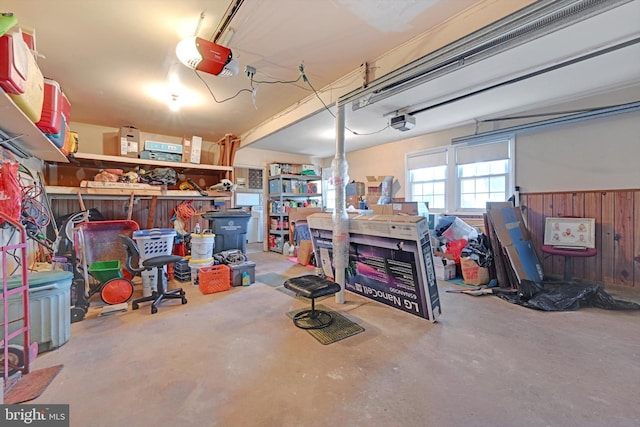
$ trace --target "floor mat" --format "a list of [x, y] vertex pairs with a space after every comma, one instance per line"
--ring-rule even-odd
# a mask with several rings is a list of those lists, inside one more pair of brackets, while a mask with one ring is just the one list
[[4, 404], [16, 404], [29, 401], [38, 398], [64, 366], [62, 365], [54, 365], [56, 366], [33, 371], [19, 379], [9, 390], [4, 396]]
[[[364, 328], [348, 319], [340, 314], [322, 305], [316, 305], [316, 309], [321, 309], [330, 312], [332, 315], [334, 320], [328, 327], [321, 329], [311, 329], [307, 331], [322, 344], [327, 345], [357, 334], [366, 330]], [[286, 313], [289, 318], [293, 318], [298, 312], [308, 309], [308, 307]]]
[[256, 275], [255, 280], [259, 282], [263, 283], [271, 287], [275, 287], [282, 286], [286, 280], [290, 279], [291, 277], [283, 275], [276, 273], [264, 273], [266, 274]]

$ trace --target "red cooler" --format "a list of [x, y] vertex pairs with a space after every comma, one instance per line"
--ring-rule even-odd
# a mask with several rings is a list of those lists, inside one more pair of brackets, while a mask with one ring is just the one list
[[61, 112], [66, 122], [66, 123], [70, 123], [70, 117], [71, 105], [65, 93], [61, 91]]
[[58, 134], [61, 132], [62, 122], [62, 112], [61, 114], [62, 99], [60, 87], [58, 83], [55, 80], [44, 78], [44, 99], [42, 112], [40, 121], [36, 123], [37, 127], [45, 134]]
[[26, 80], [28, 69], [28, 64], [26, 56], [26, 52], [17, 45], [20, 43], [19, 39], [14, 39], [10, 34], [5, 34], [0, 39], [0, 86], [6, 92], [12, 94], [20, 94], [24, 93], [26, 86]]

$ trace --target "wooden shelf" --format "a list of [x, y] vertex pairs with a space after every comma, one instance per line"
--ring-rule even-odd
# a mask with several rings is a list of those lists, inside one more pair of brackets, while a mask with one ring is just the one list
[[33, 156], [45, 161], [50, 161], [62, 163], [68, 163], [68, 160], [59, 148], [45, 136], [25, 114], [20, 110], [9, 96], [0, 87], [0, 128], [11, 137], [18, 137], [16, 142]]
[[75, 153], [74, 158], [82, 163], [86, 163], [89, 161], [94, 161], [98, 166], [102, 166], [106, 163], [112, 166], [115, 165], [144, 165], [165, 167], [181, 169], [185, 170], [192, 169], [232, 172], [234, 167], [230, 166], [223, 166], [203, 164], [199, 164], [175, 162], [164, 161], [148, 159], [143, 159], [121, 156], [115, 156], [87, 153]]
[[307, 197], [309, 198], [320, 197], [323, 195], [319, 193], [271, 193], [270, 196], [272, 198], [287, 197], [291, 197], [291, 198], [295, 197], [299, 198], [300, 197]]
[[124, 197], [128, 197], [132, 194], [137, 197], [151, 197], [156, 196], [163, 199], [178, 199], [182, 200], [186, 199], [209, 200], [231, 200], [231, 194], [212, 191], [209, 191], [209, 196], [202, 196], [198, 191], [166, 190], [152, 190], [119, 188], [98, 188], [51, 186], [47, 186], [46, 191], [49, 196], [55, 196], [55, 198], [75, 198], [79, 194], [84, 198], [104, 198], [105, 196], [116, 197], [120, 196]]
[[318, 181], [322, 179], [320, 176], [301, 175], [291, 174], [281, 174], [279, 175], [270, 176], [268, 180], [284, 178], [285, 179], [294, 179], [308, 181]]

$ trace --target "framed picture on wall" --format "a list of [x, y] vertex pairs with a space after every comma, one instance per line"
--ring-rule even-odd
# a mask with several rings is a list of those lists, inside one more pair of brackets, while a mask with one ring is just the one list
[[595, 218], [563, 218], [547, 217], [545, 224], [545, 229], [544, 244], [558, 247], [577, 248], [595, 248]]

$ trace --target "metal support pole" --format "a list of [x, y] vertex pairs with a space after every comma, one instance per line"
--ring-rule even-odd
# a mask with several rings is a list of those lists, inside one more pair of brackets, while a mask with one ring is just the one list
[[333, 254], [333, 258], [335, 270], [335, 282], [341, 285], [341, 290], [336, 294], [335, 299], [337, 303], [345, 303], [344, 293], [345, 281], [345, 275], [349, 260], [349, 222], [346, 207], [346, 200], [345, 195], [346, 185], [349, 181], [348, 172], [348, 164], [346, 160], [344, 140], [345, 132], [345, 110], [343, 105], [338, 105], [336, 119], [336, 150], [334, 159], [332, 163], [333, 177], [333, 181], [335, 188], [335, 207], [333, 215], [333, 234], [332, 238]]

